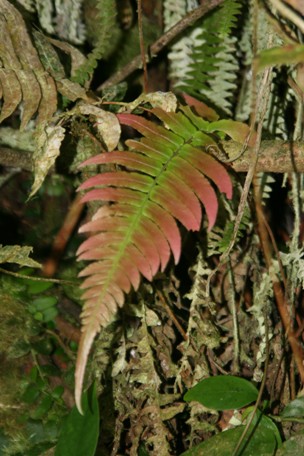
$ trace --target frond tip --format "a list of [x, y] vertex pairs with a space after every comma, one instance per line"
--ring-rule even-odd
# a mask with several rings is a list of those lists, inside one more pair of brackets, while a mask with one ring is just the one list
[[132, 114], [119, 114], [118, 118], [121, 124], [131, 126], [143, 136], [139, 140], [127, 140], [128, 150], [103, 153], [87, 160], [82, 166], [115, 164], [116, 171], [109, 171], [93, 176], [81, 185], [79, 190], [87, 190], [82, 202], [99, 201], [103, 204], [90, 221], [80, 228], [81, 233], [91, 233], [78, 249], [78, 259], [92, 261], [79, 275], [85, 278], [83, 284], [85, 305], [82, 314], [83, 327], [76, 369], [76, 404], [81, 411], [81, 393], [86, 363], [91, 346], [97, 333], [110, 322], [119, 307], [123, 306], [125, 293], [129, 293], [132, 287], [137, 291], [142, 276], [151, 281], [158, 270], [163, 271], [167, 265], [172, 251], [175, 263], [179, 261], [181, 249], [181, 240], [177, 222], [181, 223], [189, 230], [199, 230], [202, 222], [202, 203], [205, 208], [210, 230], [215, 223], [218, 207], [217, 198], [213, 184], [230, 199], [232, 195], [232, 184], [225, 167], [205, 151], [211, 145], [217, 146], [218, 138], [216, 132], [221, 131], [235, 138], [245, 140], [249, 130], [237, 123], [209, 122], [198, 116], [187, 106], [182, 106], [178, 112], [166, 112], [158, 108], [153, 109], [154, 121]]

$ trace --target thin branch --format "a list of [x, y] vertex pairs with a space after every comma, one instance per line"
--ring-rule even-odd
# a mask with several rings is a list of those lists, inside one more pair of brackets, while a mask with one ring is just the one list
[[[210, 0], [202, 5], [190, 12], [185, 16], [176, 24], [150, 46], [150, 56], [146, 55], [146, 62], [150, 61], [175, 38], [185, 30], [193, 25], [198, 20], [221, 4], [225, 0]], [[141, 54], [137, 56], [102, 84], [96, 89], [99, 91], [107, 87], [117, 84], [122, 81], [135, 71], [142, 67], [142, 56]]]
[[33, 171], [32, 154], [31, 152], [22, 150], [9, 148], [10, 147], [0, 146], [0, 165], [9, 167], [20, 168], [27, 171]]
[[138, 24], [139, 40], [140, 46], [141, 56], [143, 71], [143, 80], [144, 92], [148, 94], [148, 80], [147, 63], [145, 49], [144, 37], [143, 33], [143, 29], [142, 8], [142, 0], [137, 0], [138, 10]]

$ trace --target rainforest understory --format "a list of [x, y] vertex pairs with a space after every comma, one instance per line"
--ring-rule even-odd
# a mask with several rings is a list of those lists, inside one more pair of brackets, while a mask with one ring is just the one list
[[238, 456], [303, 455], [304, 446], [304, 303], [303, 299], [304, 275], [304, 143], [303, 139], [304, 61], [304, 2], [289, 0], [46, 0], [0, 0], [0, 454], [15, 456], [151, 456], [186, 455]]

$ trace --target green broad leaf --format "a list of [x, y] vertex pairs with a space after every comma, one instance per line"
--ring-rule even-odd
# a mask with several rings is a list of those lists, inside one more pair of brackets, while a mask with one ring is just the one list
[[30, 258], [29, 257], [33, 250], [33, 248], [29, 246], [9, 245], [4, 246], [0, 245], [0, 263], [15, 263], [21, 266], [25, 266], [37, 268], [41, 268], [41, 264]]
[[256, 67], [259, 72], [270, 66], [291, 65], [297, 64], [303, 62], [304, 58], [304, 45], [300, 44], [289, 44], [289, 45], [267, 49], [261, 52], [258, 56], [256, 60]]
[[282, 447], [280, 448], [276, 454], [276, 456], [302, 456], [304, 453], [304, 432], [302, 431], [294, 435], [289, 439], [283, 443]]
[[[260, 410], [257, 410], [254, 416], [252, 421], [252, 425], [255, 426], [259, 424], [259, 426], [269, 430], [275, 437], [279, 448], [282, 444], [282, 441], [280, 433], [274, 421], [267, 416], [263, 414]], [[254, 407], [252, 406], [248, 407], [243, 415], [243, 420], [245, 417], [245, 415], [248, 416], [252, 413], [254, 413]]]
[[55, 451], [55, 456], [94, 456], [98, 440], [99, 432], [99, 409], [95, 383], [88, 391], [82, 395], [83, 415], [80, 414], [75, 406], [69, 414], [63, 424], [57, 445]]
[[258, 391], [254, 385], [246, 380], [238, 377], [219, 375], [221, 376], [211, 377], [204, 379], [188, 391], [184, 396], [184, 400], [188, 402], [193, 401], [197, 401], [204, 405], [205, 407], [217, 410], [239, 409], [255, 401], [258, 395]]
[[283, 410], [281, 414], [282, 417], [287, 418], [292, 417], [303, 418], [304, 416], [304, 397], [299, 397], [289, 403]]
[[[218, 434], [213, 437], [186, 451], [180, 456], [231, 456], [239, 442], [244, 430], [244, 426], [240, 426], [233, 429]], [[259, 455], [264, 456], [274, 456], [277, 448], [277, 442], [274, 434], [266, 427], [260, 424], [257, 427], [251, 426], [237, 454], [239, 456], [255, 456]]]

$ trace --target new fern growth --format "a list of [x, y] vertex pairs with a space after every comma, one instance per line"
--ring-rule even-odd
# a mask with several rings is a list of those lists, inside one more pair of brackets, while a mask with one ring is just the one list
[[245, 140], [249, 130], [245, 125], [229, 120], [210, 122], [195, 114], [189, 106], [180, 106], [178, 112], [167, 112], [159, 108], [152, 109], [153, 121], [128, 113], [118, 114], [119, 123], [132, 127], [143, 136], [138, 140], [131, 139], [126, 142], [128, 150], [103, 153], [84, 162], [83, 166], [106, 164], [116, 164], [115, 170], [92, 176], [80, 186], [80, 190], [89, 190], [83, 198], [82, 202], [99, 201], [103, 204], [90, 221], [80, 228], [80, 232], [90, 234], [88, 239], [83, 242], [78, 251], [78, 259], [92, 261], [79, 275], [85, 278], [83, 284], [85, 305], [82, 314], [83, 325], [76, 369], [76, 386], [75, 391], [77, 407], [81, 410], [81, 394], [86, 363], [94, 338], [101, 328], [107, 325], [124, 302], [124, 294], [139, 288], [141, 275], [150, 281], [158, 270], [164, 270], [172, 252], [176, 264], [180, 258], [181, 240], [176, 220], [190, 230], [199, 230], [202, 222], [201, 203], [205, 206], [210, 231], [216, 220], [218, 204], [213, 184], [230, 199], [232, 195], [232, 184], [226, 169], [212, 156], [207, 153], [208, 146], [216, 147], [220, 137], [224, 133], [241, 142]]

